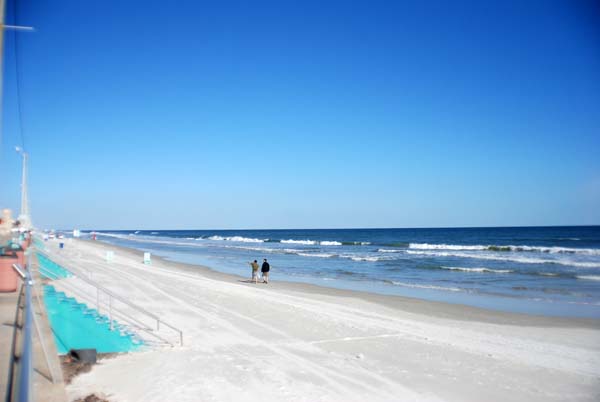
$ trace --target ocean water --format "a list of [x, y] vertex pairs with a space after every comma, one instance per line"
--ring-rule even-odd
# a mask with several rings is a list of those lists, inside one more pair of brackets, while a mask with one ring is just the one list
[[220, 230], [97, 231], [98, 240], [151, 252], [175, 261], [206, 265], [219, 271], [250, 277], [249, 260], [267, 258], [272, 266], [271, 280], [300, 281], [324, 286], [414, 297], [508, 311], [550, 315], [600, 318], [600, 226], [585, 227], [454, 228], [423, 229]]

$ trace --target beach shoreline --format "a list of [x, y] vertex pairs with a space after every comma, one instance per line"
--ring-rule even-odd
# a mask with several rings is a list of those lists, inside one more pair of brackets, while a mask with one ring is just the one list
[[[540, 315], [489, 309], [463, 304], [430, 300], [407, 296], [383, 294], [365, 291], [338, 288], [313, 283], [271, 280], [268, 286], [276, 285], [279, 289], [303, 293], [303, 292], [326, 296], [335, 296], [351, 298], [356, 298], [413, 313], [426, 313], [442, 318], [477, 320], [483, 322], [513, 325], [562, 326], [567, 327], [576, 326], [586, 328], [600, 328], [600, 319], [590, 318]], [[250, 282], [250, 267], [247, 268], [248, 277], [223, 272], [205, 265], [188, 263], [177, 261], [154, 254], [152, 254], [153, 261], [160, 261], [173, 267], [193, 273], [200, 273], [214, 279], [235, 283], [245, 283], [250, 286], [256, 286]], [[99, 240], [77, 239], [83, 242], [93, 242], [106, 246], [106, 252], [110, 249], [125, 253], [142, 261], [144, 251], [131, 247], [117, 245]]]
[[[229, 231], [225, 230], [180, 230], [146, 231], [132, 230], [95, 232], [98, 239], [111, 244], [148, 251], [174, 261], [212, 267], [221, 272], [246, 275], [243, 270], [249, 260], [267, 258], [274, 268], [273, 273], [277, 281], [302, 282], [330, 288], [343, 289], [466, 305], [491, 310], [560, 317], [576, 317], [600, 319], [600, 277], [596, 275], [600, 262], [600, 246], [597, 242], [597, 227], [561, 228], [522, 228], [426, 229], [278, 230]], [[88, 232], [83, 237], [92, 237]]]
[[[113, 401], [195, 401], [199, 400], [244, 401], [385, 401], [403, 400], [426, 401], [456, 400], [473, 401], [558, 401], [563, 400], [594, 401], [600, 394], [600, 320], [506, 313], [459, 305], [286, 282], [248, 283], [249, 278], [221, 273], [206, 267], [170, 261], [153, 255], [151, 265], [143, 265], [143, 251], [96, 241], [65, 239], [65, 249], [59, 249], [56, 241], [47, 242], [48, 254], [69, 265], [93, 272], [94, 279], [184, 331], [184, 346], [151, 348], [144, 351], [124, 354], [102, 362], [74, 379], [67, 389], [71, 400], [94, 393]], [[104, 257], [109, 250], [114, 252], [114, 260], [108, 264]]]

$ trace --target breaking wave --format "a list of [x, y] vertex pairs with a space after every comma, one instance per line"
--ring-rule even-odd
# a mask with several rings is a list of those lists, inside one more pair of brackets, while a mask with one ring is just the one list
[[278, 242], [285, 244], [291, 244], [312, 245], [333, 246], [339, 246], [343, 245], [343, 243], [338, 241], [332, 241], [324, 240], [326, 241], [306, 240], [302, 240], [289, 239], [285, 240], [281, 240]]
[[578, 279], [589, 280], [597, 281], [600, 281], [600, 275], [579, 275], [575, 277]]
[[600, 249], [581, 248], [559, 247], [528, 246], [526, 245], [519, 246], [511, 245], [463, 245], [441, 244], [417, 243], [409, 243], [409, 249], [426, 250], [456, 250], [475, 251], [479, 250], [484, 251], [509, 252], [534, 252], [560, 254], [560, 253], [569, 254], [600, 255]]
[[491, 254], [457, 252], [441, 251], [426, 251], [406, 250], [406, 253], [414, 255], [422, 255], [434, 257], [452, 257], [467, 258], [487, 260], [503, 261], [516, 262], [528, 264], [555, 264], [585, 268], [600, 268], [600, 263], [596, 262], [585, 262], [568, 260], [550, 259], [545, 259], [532, 257], [510, 256], [506, 256]]
[[403, 282], [396, 281], [384, 280], [384, 282], [392, 285], [405, 287], [423, 289], [437, 290], [457, 292], [463, 291], [464, 290], [456, 287], [446, 287], [434, 285], [422, 284], [411, 283]]
[[379, 261], [382, 259], [379, 257], [359, 257], [361, 256], [347, 257], [343, 256], [343, 258], [349, 258], [354, 261], [358, 261], [375, 262]]
[[287, 244], [292, 244], [311, 245], [315, 245], [316, 243], [316, 241], [310, 240], [299, 240], [289, 239], [287, 240], [280, 240], [280, 243]]
[[336, 254], [320, 253], [307, 253], [299, 252], [294, 254], [301, 256], [307, 257], [326, 258], [333, 258], [338, 256]]
[[500, 273], [502, 274], [515, 272], [514, 270], [492, 269], [491, 268], [479, 267], [467, 268], [469, 267], [455, 267], [441, 266], [440, 269], [469, 272], [486, 273]]
[[488, 246], [474, 245], [457, 245], [439, 244], [417, 243], [410, 243], [409, 246], [410, 249], [435, 250], [486, 250]]
[[96, 236], [101, 236], [117, 238], [125, 239], [129, 239], [130, 236], [134, 236], [134, 234], [119, 234], [100, 232], [95, 232]]
[[262, 239], [253, 238], [249, 238], [238, 236], [225, 237], [221, 236], [218, 236], [214, 235], [216, 236], [211, 236], [207, 238], [208, 240], [227, 241], [231, 241], [249, 243], [262, 243], [266, 241]]
[[101, 236], [114, 238], [143, 243], [161, 244], [168, 245], [180, 246], [197, 247], [206, 247], [202, 244], [197, 242], [189, 242], [168, 240], [164, 240], [151, 236], [143, 237], [145, 236], [138, 236], [132, 233], [130, 234], [122, 234], [108, 233], [96, 232], [96, 236]]

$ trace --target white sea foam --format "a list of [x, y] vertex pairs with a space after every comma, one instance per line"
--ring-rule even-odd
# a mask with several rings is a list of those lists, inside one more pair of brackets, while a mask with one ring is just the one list
[[587, 268], [600, 268], [600, 263], [590, 262], [558, 262], [561, 264], [566, 265], [570, 265], [578, 267]]
[[125, 239], [129, 239], [129, 236], [133, 236], [133, 234], [129, 234], [125, 235], [126, 234], [107, 233], [99, 232], [95, 232], [97, 236], [101, 236], [118, 238]]
[[337, 254], [328, 253], [308, 252], [304, 250], [299, 249], [283, 248], [272, 248], [256, 246], [256, 247], [251, 246], [233, 245], [224, 245], [223, 248], [233, 249], [253, 251], [269, 253], [282, 254], [290, 254], [299, 256], [303, 257], [326, 258], [332, 258], [337, 257]]
[[300, 252], [295, 254], [306, 257], [328, 258], [331, 258], [336, 257], [336, 254], [320, 253], [306, 253]]
[[343, 245], [341, 242], [337, 241], [331, 241], [325, 240], [325, 241], [303, 240], [288, 239], [286, 240], [280, 240], [280, 243], [289, 244], [313, 245], [332, 246], [339, 246]]
[[589, 280], [600, 281], [600, 275], [579, 275], [575, 277], [578, 279]]
[[304, 250], [294, 249], [285, 248], [285, 249], [278, 248], [256, 247], [249, 246], [229, 245], [224, 246], [224, 248], [244, 250], [271, 253], [287, 254], [291, 254], [303, 257], [328, 258], [332, 258], [337, 257], [337, 254], [323, 253], [311, 253]]
[[409, 246], [410, 249], [438, 250], [486, 250], [488, 246], [476, 245], [459, 245], [439, 244], [417, 243], [410, 243]]
[[187, 242], [179, 240], [168, 240], [159, 238], [152, 236], [145, 237], [143, 236], [125, 235], [110, 233], [103, 233], [97, 232], [97, 236], [103, 236], [110, 237], [143, 243], [163, 244], [168, 245], [179, 246], [202, 247], [206, 247], [205, 245], [200, 243], [194, 242]]
[[383, 253], [398, 253], [403, 252], [403, 250], [395, 249], [379, 249], [376, 251]]
[[244, 250], [255, 251], [273, 253], [279, 252], [281, 250], [277, 249], [262, 247], [245, 246], [237, 245], [223, 245], [222, 248], [233, 249]]
[[445, 287], [433, 285], [410, 283], [394, 281], [390, 281], [388, 282], [394, 285], [412, 288], [425, 289], [439, 290], [457, 292], [462, 291], [462, 289], [454, 287]]
[[304, 250], [287, 248], [283, 249], [279, 248], [272, 248], [256, 246], [256, 247], [251, 246], [233, 245], [224, 245], [223, 248], [233, 249], [253, 251], [269, 253], [284, 254], [291, 254], [303, 257], [328, 258], [333, 258], [338, 256], [336, 254], [324, 253], [311, 253]]
[[463, 245], [441, 244], [417, 243], [410, 243], [408, 248], [419, 250], [450, 250], [479, 251], [483, 250], [487, 251], [508, 252], [508, 251], [515, 252], [533, 252], [559, 254], [575, 254], [596, 255], [600, 255], [600, 249], [580, 248], [558, 247], [555, 246], [551, 247], [536, 246], [520, 245]]
[[558, 253], [575, 254], [596, 255], [600, 255], [600, 249], [579, 248], [557, 247], [547, 247], [525, 246], [508, 246], [514, 251], [527, 251], [547, 253]]
[[587, 268], [600, 268], [600, 263], [596, 262], [585, 262], [562, 259], [544, 259], [532, 257], [526, 257], [510, 255], [475, 253], [440, 251], [426, 251], [406, 250], [406, 253], [414, 255], [422, 255], [436, 257], [451, 257], [468, 258], [501, 261], [507, 261], [531, 264], [557, 264], [569, 266], [573, 266]]
[[287, 240], [281, 240], [280, 243], [289, 244], [294, 244], [311, 245], [315, 245], [316, 243], [315, 241], [309, 240], [299, 240], [289, 239]]
[[208, 238], [209, 240], [226, 241], [231, 241], [249, 243], [263, 243], [264, 241], [265, 240], [253, 238], [247, 238], [239, 236], [237, 236], [225, 237], [216, 235]]
[[366, 256], [342, 256], [345, 258], [349, 258], [354, 261], [359, 261], [374, 262], [379, 261], [382, 259], [380, 257]]
[[442, 266], [441, 269], [460, 271], [469, 272], [473, 272], [482, 273], [486, 272], [491, 273], [508, 273], [515, 272], [512, 270], [501, 270], [482, 267], [456, 267]]

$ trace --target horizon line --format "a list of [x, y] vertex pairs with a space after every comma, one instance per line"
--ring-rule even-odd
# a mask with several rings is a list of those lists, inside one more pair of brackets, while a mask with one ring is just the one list
[[[313, 228], [264, 228], [242, 229], [238, 228], [228, 229], [217, 229], [213, 228], [209, 229], [143, 229], [136, 228], [130, 229], [77, 229], [83, 231], [169, 231], [261, 231], [306, 230], [391, 230], [396, 229], [403, 230], [426, 229], [480, 229], [525, 228], [558, 228], [581, 227], [600, 227], [600, 224], [586, 224], [582, 225], [528, 225], [488, 226], [463, 226], [415, 227], [345, 227]], [[62, 231], [71, 231], [78, 228], [72, 228], [70, 229], [52, 229]]]

